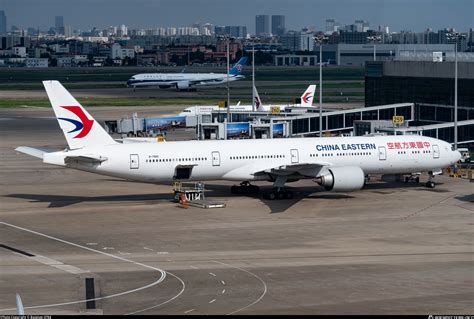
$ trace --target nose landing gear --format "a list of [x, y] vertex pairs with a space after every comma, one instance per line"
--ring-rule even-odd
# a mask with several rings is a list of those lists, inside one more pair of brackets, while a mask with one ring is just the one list
[[429, 174], [429, 178], [425, 185], [428, 188], [435, 188], [435, 182], [433, 181], [434, 177], [434, 175], [432, 171], [430, 171]]

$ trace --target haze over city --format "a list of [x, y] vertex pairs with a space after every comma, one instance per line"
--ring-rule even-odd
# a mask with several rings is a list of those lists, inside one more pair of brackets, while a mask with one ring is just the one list
[[[438, 29], [453, 28], [460, 30], [467, 30], [473, 26], [474, 0], [458, 0], [449, 2], [438, 0], [364, 0], [360, 1], [340, 0], [319, 0], [315, 1], [299, 0], [294, 1], [272, 0], [250, 0], [232, 1], [206, 0], [202, 1], [138, 0], [133, 1], [125, 0], [87, 0], [77, 1], [45, 0], [41, 1], [29, 0], [0, 0], [0, 10], [4, 10], [8, 18], [7, 23], [9, 28], [13, 25], [21, 28], [34, 27], [46, 30], [54, 25], [54, 16], [63, 15], [66, 23], [76, 29], [87, 30], [94, 27], [103, 28], [112, 25], [124, 24], [131, 28], [148, 28], [160, 26], [187, 26], [197, 22], [202, 23], [209, 22], [218, 25], [242, 25], [247, 27], [249, 33], [255, 32], [255, 14], [284, 14], [286, 18], [286, 30], [298, 30], [304, 27], [313, 27], [318, 30], [324, 29], [326, 19], [333, 18], [344, 24], [352, 24], [356, 18], [369, 21], [371, 28], [375, 29], [380, 25], [389, 26], [391, 31], [409, 30], [414, 31], [422, 31], [428, 28]], [[445, 9], [449, 4], [449, 10]]]

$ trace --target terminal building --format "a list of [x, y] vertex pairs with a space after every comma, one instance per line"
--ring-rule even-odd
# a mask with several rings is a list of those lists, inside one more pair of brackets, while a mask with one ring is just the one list
[[[366, 62], [374, 60], [374, 44], [350, 44], [341, 43], [337, 44], [326, 44], [322, 46], [322, 59], [323, 63], [333, 64], [343, 66], [364, 66]], [[396, 60], [410, 58], [419, 54], [430, 56], [435, 52], [441, 52], [444, 56], [454, 55], [455, 48], [453, 44], [375, 44], [375, 61]], [[283, 54], [274, 56], [274, 62], [275, 66], [289, 66], [293, 65], [304, 66], [316, 65], [319, 61], [319, 46], [315, 45], [312, 51], [308, 51], [307, 54]]]

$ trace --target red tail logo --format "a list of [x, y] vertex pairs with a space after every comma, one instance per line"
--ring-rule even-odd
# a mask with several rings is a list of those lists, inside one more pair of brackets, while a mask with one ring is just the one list
[[85, 114], [80, 106], [60, 106], [63, 108], [75, 114], [80, 120], [80, 122], [72, 119], [64, 118], [59, 118], [59, 119], [67, 121], [75, 125], [75, 129], [72, 130], [67, 133], [70, 133], [75, 132], [80, 130], [79, 134], [74, 137], [75, 138], [81, 138], [87, 136], [91, 129], [94, 123], [94, 120], [91, 120], [87, 118], [86, 114]]

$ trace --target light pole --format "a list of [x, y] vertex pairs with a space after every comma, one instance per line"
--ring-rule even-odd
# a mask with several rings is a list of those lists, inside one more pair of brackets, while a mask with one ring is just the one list
[[376, 35], [374, 36], [369, 36], [368, 35], [367, 40], [374, 44], [373, 45], [374, 50], [373, 53], [373, 61], [376, 61], [376, 43], [382, 42], [381, 41], [381, 37], [380, 35]]
[[229, 78], [229, 63], [230, 65], [229, 58], [229, 43], [231, 39], [231, 38], [230, 34], [223, 34], [218, 37], [226, 42], [226, 46], [227, 66], [226, 81], [227, 87], [227, 122], [231, 122], [230, 115], [230, 97]]
[[454, 149], [457, 150], [458, 138], [458, 131], [457, 127], [458, 115], [457, 109], [458, 99], [457, 93], [458, 91], [457, 76], [458, 78], [457, 57], [457, 53], [458, 41], [465, 38], [465, 35], [455, 31], [453, 31], [446, 34], [448, 40], [455, 40], [455, 82], [454, 103]]
[[325, 36], [323, 35], [325, 34], [320, 34], [314, 37], [313, 38], [314, 42], [318, 44], [320, 49], [319, 58], [320, 63], [319, 64], [319, 137], [322, 137], [322, 44], [327, 42], [329, 38]]
[[259, 41], [260, 39], [257, 37], [253, 37], [251, 38], [252, 50], [252, 112], [255, 112], [255, 89], [255, 65], [254, 60], [255, 62], [255, 43]]

